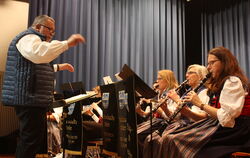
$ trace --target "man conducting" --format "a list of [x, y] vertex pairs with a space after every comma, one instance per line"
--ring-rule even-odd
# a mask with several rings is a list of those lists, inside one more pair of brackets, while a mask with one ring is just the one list
[[52, 61], [69, 48], [85, 42], [85, 38], [79, 34], [72, 34], [67, 40], [63, 41], [52, 40], [55, 33], [55, 20], [47, 15], [41, 15], [36, 17], [31, 27], [30, 27], [25, 31], [17, 35], [10, 44], [8, 51], [6, 67], [2, 91], [2, 101], [4, 105], [14, 107], [20, 122], [20, 138], [17, 145], [16, 154], [16, 158], [33, 158], [36, 154], [43, 153], [44, 146], [46, 146], [46, 123], [46, 114], [48, 106], [52, 101], [54, 88], [54, 72], [61, 70], [75, 71], [72, 65], [66, 63], [62, 64], [51, 65], [51, 61]]

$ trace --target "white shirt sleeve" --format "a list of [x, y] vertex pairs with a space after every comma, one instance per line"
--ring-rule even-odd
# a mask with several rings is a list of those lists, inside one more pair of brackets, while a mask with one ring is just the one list
[[50, 42], [42, 41], [37, 35], [33, 34], [29, 34], [21, 38], [16, 45], [17, 48], [22, 55], [24, 57], [32, 62], [36, 64], [47, 63], [51, 62], [52, 61], [56, 58], [62, 53], [68, 49], [68, 45], [67, 41], [60, 41], [54, 40]]
[[98, 103], [93, 102], [90, 106], [97, 111], [100, 116], [103, 117], [103, 112], [101, 108], [96, 104]]
[[54, 110], [54, 114], [53, 112], [52, 114], [55, 118], [58, 124], [60, 121], [60, 117], [62, 116], [63, 108], [61, 107], [59, 107], [57, 108], [52, 109]]
[[[203, 104], [208, 104], [210, 98], [209, 97], [207, 94], [207, 89], [204, 89], [198, 93], [198, 97], [199, 97]], [[202, 110], [198, 107], [193, 105], [191, 108], [191, 111], [199, 113], [206, 113], [206, 112]]]
[[53, 64], [54, 73], [55, 72], [57, 72], [58, 71], [57, 64]]
[[235, 122], [235, 118], [236, 118], [240, 115], [244, 104], [245, 98], [245, 91], [242, 85], [242, 84], [241, 80], [238, 77], [232, 76], [230, 78], [226, 80], [223, 88], [220, 95], [219, 102], [221, 107], [217, 112], [217, 116], [220, 123], [223, 127], [234, 127]]

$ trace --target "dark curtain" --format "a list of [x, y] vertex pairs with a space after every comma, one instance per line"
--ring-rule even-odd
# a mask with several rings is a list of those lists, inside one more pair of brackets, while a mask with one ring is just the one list
[[156, 79], [157, 71], [161, 69], [170, 69], [174, 71], [178, 79], [182, 81], [184, 77], [185, 67], [185, 47], [184, 1], [182, 0], [31, 0], [30, 7], [29, 21], [32, 22], [35, 16], [42, 14], [47, 14], [56, 20], [56, 32], [55, 39], [60, 40], [66, 39], [73, 33], [80, 33], [87, 39], [87, 43], [69, 50], [58, 58], [55, 62], [58, 63], [68, 62], [74, 65], [75, 69], [75, 73], [65, 72], [59, 72], [57, 76], [57, 85], [67, 82], [78, 81], [83, 81], [88, 90], [97, 85], [103, 84], [102, 77], [109, 76], [115, 81], [114, 75], [119, 72], [124, 64], [128, 64], [144, 81], [150, 85]]
[[248, 77], [250, 77], [250, 58], [249, 54], [250, 50], [250, 0], [202, 0], [202, 39], [203, 59], [203, 63], [206, 63], [207, 54], [208, 50], [214, 47], [219, 46], [223, 46], [231, 50], [237, 58], [241, 66], [241, 67]]

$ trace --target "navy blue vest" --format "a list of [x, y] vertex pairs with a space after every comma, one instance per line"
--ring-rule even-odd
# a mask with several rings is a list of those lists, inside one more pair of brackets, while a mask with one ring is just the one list
[[2, 92], [2, 100], [3, 104], [8, 106], [43, 107], [47, 107], [52, 102], [54, 87], [54, 72], [53, 67], [49, 64], [36, 64], [30, 61], [23, 57], [16, 47], [16, 45], [21, 38], [26, 35], [31, 34], [37, 34], [44, 42], [45, 37], [41, 34], [33, 29], [34, 28], [30, 28], [16, 36], [12, 41], [9, 47], [8, 51], [6, 67], [6, 71], [4, 75], [4, 78]]

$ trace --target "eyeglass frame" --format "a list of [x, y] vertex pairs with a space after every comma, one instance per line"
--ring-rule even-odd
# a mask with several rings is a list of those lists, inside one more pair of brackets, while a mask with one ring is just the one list
[[41, 24], [40, 25], [48, 29], [51, 33], [55, 34], [55, 30], [52, 29], [54, 28], [51, 28], [45, 25]]
[[157, 80], [158, 81], [159, 80], [163, 80], [163, 78], [162, 77], [158, 77]]
[[190, 75], [193, 74], [197, 74], [197, 72], [193, 71], [189, 71], [187, 72], [185, 73]]
[[211, 62], [207, 63], [207, 66], [211, 66], [215, 64], [217, 61], [221, 61], [217, 59], [218, 60], [209, 61]]

